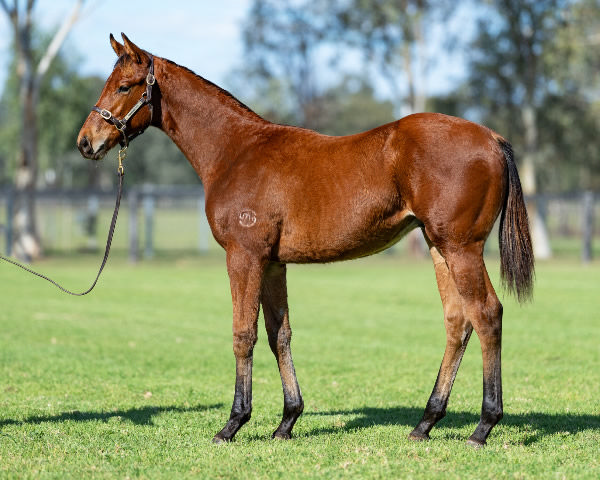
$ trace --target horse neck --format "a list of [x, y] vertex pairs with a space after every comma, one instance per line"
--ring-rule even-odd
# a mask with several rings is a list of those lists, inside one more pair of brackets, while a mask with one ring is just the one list
[[186, 157], [198, 174], [203, 183], [204, 188], [208, 190], [213, 182], [257, 137], [257, 133], [269, 123], [246, 107], [222, 89], [186, 69], [166, 60], [157, 58], [155, 62], [156, 78], [160, 89], [161, 101], [160, 128], [170, 137]]

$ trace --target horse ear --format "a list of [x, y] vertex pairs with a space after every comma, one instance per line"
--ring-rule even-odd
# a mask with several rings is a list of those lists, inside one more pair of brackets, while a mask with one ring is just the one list
[[137, 63], [142, 63], [142, 59], [145, 59], [147, 56], [145, 52], [132, 42], [128, 38], [124, 33], [121, 33], [124, 43], [124, 47], [127, 54]]
[[123, 45], [118, 42], [111, 33], [110, 36], [110, 42], [113, 49], [118, 57], [120, 57], [125, 54], [125, 49]]

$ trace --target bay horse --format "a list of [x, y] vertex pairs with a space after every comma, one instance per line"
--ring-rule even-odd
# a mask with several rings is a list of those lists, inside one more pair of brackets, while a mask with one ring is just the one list
[[284, 398], [283, 417], [272, 438], [287, 439], [304, 406], [290, 350], [291, 333], [287, 298], [286, 263], [321, 263], [353, 259], [377, 253], [393, 245], [412, 229], [421, 228], [432, 258], [443, 308], [447, 340], [441, 366], [422, 418], [408, 437], [415, 440], [428, 439], [430, 430], [444, 415], [454, 380], [473, 328], [480, 339], [483, 361], [483, 398], [480, 421], [467, 443], [475, 447], [484, 445], [490, 432], [503, 415], [501, 376], [501, 332], [502, 306], [489, 279], [483, 259], [484, 244], [498, 216], [502, 280], [506, 288], [522, 302], [531, 296], [534, 266], [527, 213], [511, 146], [503, 137], [483, 126], [443, 114], [421, 113], [355, 135], [335, 137], [296, 127], [274, 124], [257, 115], [228, 92], [183, 67], [142, 50], [122, 34], [123, 44], [110, 35], [110, 43], [118, 58], [97, 102], [76, 139], [83, 157], [99, 160], [118, 143], [124, 144], [151, 125], [162, 130], [174, 141], [198, 174], [204, 186], [207, 218], [216, 241], [224, 248], [233, 304], [233, 348], [236, 364], [235, 394], [229, 420], [212, 441], [219, 443], [232, 440], [240, 427], [250, 419], [252, 407], [252, 368], [259, 310], [262, 305], [269, 344], [279, 366]]

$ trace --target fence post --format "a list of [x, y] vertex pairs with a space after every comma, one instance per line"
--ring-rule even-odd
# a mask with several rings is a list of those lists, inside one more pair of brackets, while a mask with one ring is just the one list
[[594, 227], [594, 194], [590, 191], [584, 191], [582, 199], [583, 214], [582, 217], [582, 228], [583, 238], [582, 259], [583, 263], [590, 263], [593, 257], [592, 242]]
[[6, 256], [10, 257], [12, 254], [13, 225], [14, 199], [14, 188], [10, 186], [7, 190], [6, 209], [5, 247], [6, 251]]
[[87, 205], [87, 209], [85, 221], [85, 232], [87, 236], [87, 248], [91, 251], [96, 251], [98, 248], [97, 234], [98, 214], [100, 201], [97, 195], [93, 194], [88, 197]]
[[154, 253], [153, 248], [153, 224], [155, 200], [151, 187], [148, 187], [144, 189], [143, 205], [145, 230], [144, 253], [144, 258], [148, 259], [152, 258]]
[[137, 262], [139, 258], [139, 253], [138, 240], [139, 236], [138, 225], [138, 199], [139, 195], [137, 187], [134, 187], [130, 189], [128, 197], [129, 205], [129, 260], [133, 263]]

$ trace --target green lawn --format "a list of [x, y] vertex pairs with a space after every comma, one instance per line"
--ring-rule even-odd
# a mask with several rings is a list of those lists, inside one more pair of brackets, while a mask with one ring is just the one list
[[[382, 255], [362, 261], [323, 266], [290, 266], [288, 274], [294, 357], [306, 408], [294, 430], [295, 438], [286, 443], [269, 439], [280, 418], [283, 403], [279, 376], [261, 324], [255, 356], [253, 417], [231, 444], [218, 446], [210, 441], [228, 418], [234, 386], [234, 361], [231, 344], [231, 310], [229, 288], [222, 256], [142, 263], [134, 267], [118, 256], [111, 259], [96, 291], [84, 298], [67, 297], [50, 285], [5, 264], [0, 264], [0, 478], [339, 478], [600, 478], [600, 264], [584, 268], [573, 262], [539, 263], [534, 303], [521, 307], [504, 297], [503, 377], [505, 417], [490, 436], [486, 449], [474, 450], [464, 444], [477, 423], [481, 401], [481, 359], [477, 337], [473, 336], [455, 384], [446, 418], [432, 431], [430, 443], [412, 443], [406, 437], [419, 419], [435, 379], [445, 342], [440, 303], [431, 264]], [[96, 261], [61, 259], [35, 265], [73, 289], [86, 289], [95, 273]], [[491, 261], [490, 272], [497, 286], [498, 264]]]

